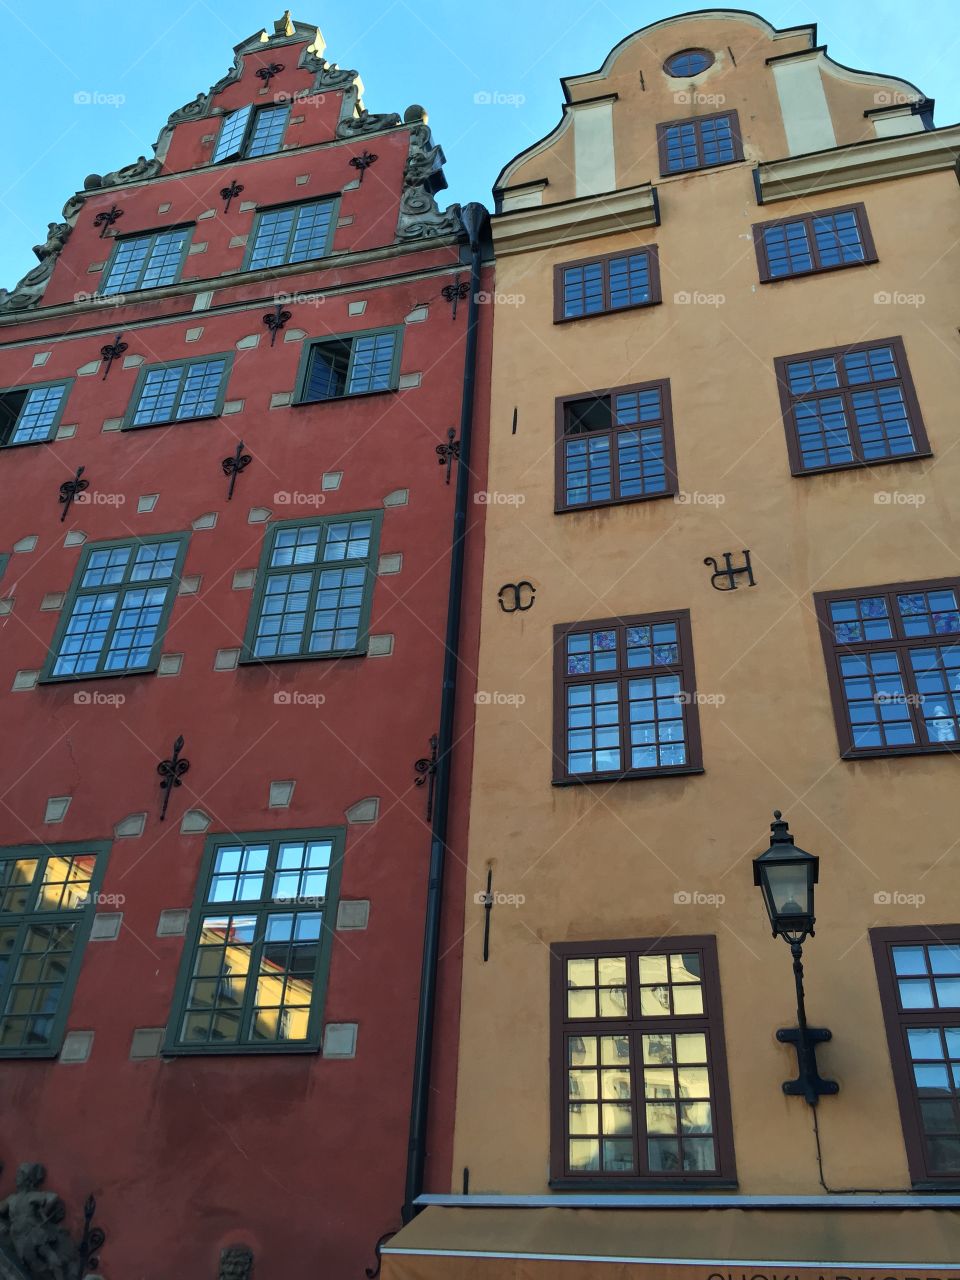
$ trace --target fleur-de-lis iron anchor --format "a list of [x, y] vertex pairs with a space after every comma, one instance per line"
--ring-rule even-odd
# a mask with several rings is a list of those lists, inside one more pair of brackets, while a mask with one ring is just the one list
[[503, 612], [508, 613], [522, 612], [530, 610], [534, 606], [536, 595], [536, 588], [527, 580], [522, 580], [517, 583], [508, 583], [503, 585], [498, 592], [498, 600], [499, 606]]
[[224, 474], [230, 477], [227, 499], [232, 499], [237, 477], [252, 461], [252, 455], [243, 453], [244, 443], [240, 440], [236, 448], [235, 454], [222, 459], [222, 469]]
[[273, 78], [285, 69], [284, 64], [278, 63], [271, 63], [266, 66], [259, 68], [256, 72], [256, 77], [262, 80], [267, 87], [272, 78]]
[[418, 776], [415, 781], [416, 787], [422, 787], [428, 783], [426, 814], [426, 820], [431, 822], [433, 811], [435, 779], [437, 767], [438, 737], [434, 733], [429, 740], [431, 752], [430, 756], [422, 758], [416, 761], [414, 767]]
[[225, 201], [224, 214], [228, 213], [232, 200], [241, 194], [244, 190], [244, 186], [232, 179], [230, 185], [222, 188], [220, 192], [220, 197]]
[[98, 1253], [106, 1241], [106, 1233], [102, 1228], [92, 1226], [93, 1217], [96, 1211], [96, 1200], [92, 1194], [87, 1197], [83, 1207], [84, 1225], [82, 1237], [79, 1245], [79, 1249], [82, 1273], [99, 1270], [99, 1260]]
[[102, 211], [95, 216], [93, 225], [100, 228], [100, 238], [104, 238], [108, 229], [124, 214], [123, 210], [114, 205], [108, 210]]
[[85, 470], [85, 466], [79, 466], [76, 472], [74, 478], [61, 484], [59, 491], [59, 502], [64, 505], [60, 522], [64, 522], [69, 509], [77, 495], [85, 491], [89, 486], [89, 481], [81, 478]]
[[720, 568], [716, 559], [709, 557], [705, 558], [704, 563], [707, 567], [712, 567], [714, 571], [711, 577], [711, 584], [717, 591], [725, 591], [736, 590], [738, 586], [736, 579], [740, 575], [744, 574], [748, 575], [748, 584], [751, 588], [756, 585], [751, 563], [751, 557], [749, 549], [742, 552], [744, 559], [743, 565], [734, 568], [732, 560], [733, 552], [724, 553], [724, 567]]
[[360, 155], [352, 157], [349, 161], [350, 166], [358, 170], [359, 174], [359, 185], [362, 185], [366, 170], [374, 164], [379, 158], [377, 154], [373, 154], [365, 150]]
[[128, 344], [122, 340], [122, 335], [118, 334], [113, 344], [107, 344], [101, 347], [100, 354], [102, 359], [107, 363], [103, 377], [104, 381], [108, 376], [112, 367], [113, 362], [121, 357], [128, 349]]
[[447, 432], [448, 443], [435, 446], [435, 450], [438, 456], [438, 462], [440, 466], [446, 466], [446, 478], [445, 482], [448, 486], [450, 482], [452, 464], [455, 459], [459, 461], [460, 455], [460, 441], [455, 439], [455, 430], [451, 428]]
[[157, 771], [161, 778], [160, 786], [163, 792], [163, 803], [159, 820], [164, 821], [172, 789], [182, 786], [182, 777], [190, 768], [189, 761], [179, 756], [184, 744], [184, 739], [181, 735], [175, 740], [172, 757], [158, 763]]
[[271, 333], [271, 348], [275, 345], [277, 333], [284, 328], [291, 318], [291, 312], [283, 308], [281, 303], [277, 303], [273, 312], [264, 314], [263, 322], [269, 329]]
[[458, 303], [469, 295], [469, 282], [461, 281], [459, 274], [453, 283], [443, 287], [441, 294], [446, 301], [452, 304], [452, 320], [456, 319]]

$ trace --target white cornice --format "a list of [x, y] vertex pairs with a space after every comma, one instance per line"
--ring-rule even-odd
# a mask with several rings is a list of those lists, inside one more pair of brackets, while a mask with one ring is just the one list
[[940, 129], [876, 139], [813, 153], [760, 163], [756, 169], [758, 193], [764, 204], [923, 173], [954, 168], [960, 155], [960, 124]]
[[515, 210], [495, 216], [491, 221], [495, 250], [498, 257], [528, 252], [596, 237], [655, 226], [659, 224], [659, 211], [656, 187], [645, 185], [542, 206]]

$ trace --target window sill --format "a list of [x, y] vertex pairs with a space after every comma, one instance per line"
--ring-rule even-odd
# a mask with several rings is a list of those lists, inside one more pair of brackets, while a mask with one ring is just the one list
[[679, 494], [678, 488], [673, 488], [665, 491], [634, 496], [616, 498], [574, 505], [565, 505], [555, 504], [554, 514], [573, 514], [623, 506], [652, 502], [665, 499], [673, 499], [675, 502]]
[[801, 478], [808, 476], [847, 471], [862, 471], [874, 467], [906, 462], [910, 462], [932, 457], [934, 453], [929, 449], [919, 452], [867, 461], [862, 461], [811, 468], [797, 468], [791, 464], [791, 472], [794, 477]]
[[303, 653], [284, 655], [258, 656], [246, 653], [241, 656], [238, 661], [238, 667], [265, 667], [279, 662], [286, 663], [301, 661], [326, 660], [335, 660], [340, 658], [367, 657], [367, 644], [365, 640], [362, 647], [356, 647], [349, 650], [327, 651], [312, 653]]
[[58, 1059], [62, 1046], [62, 1042], [56, 1046], [48, 1046], [41, 1049], [0, 1049], [0, 1061], [13, 1061], [29, 1059], [49, 1061]]
[[762, 284], [777, 284], [831, 273], [841, 270], [853, 269], [878, 263], [879, 258], [875, 255], [858, 261], [822, 266], [778, 276], [760, 275], [758, 280]]
[[593, 1179], [571, 1177], [553, 1178], [547, 1183], [551, 1190], [563, 1191], [608, 1193], [613, 1194], [632, 1190], [672, 1192], [736, 1190], [739, 1185], [736, 1179], [713, 1177], [703, 1177], [684, 1179], [661, 1179], [640, 1176], [634, 1177], [626, 1176], [618, 1179], [610, 1178]]
[[160, 1051], [159, 1059], [187, 1057], [193, 1058], [230, 1056], [241, 1057], [269, 1054], [278, 1055], [290, 1055], [319, 1054], [321, 1046], [319, 1039], [311, 1042], [299, 1042], [295, 1044], [231, 1045], [209, 1045], [185, 1046], [164, 1044]]
[[196, 422], [208, 421], [221, 417], [223, 413], [219, 410], [213, 413], [197, 415], [189, 417], [146, 423], [125, 423], [120, 427], [121, 432], [127, 432], [145, 430], [158, 427], [175, 426]]
[[159, 664], [159, 660], [148, 667], [113, 671], [88, 672], [68, 675], [55, 675], [44, 673], [38, 678], [37, 685], [73, 684], [86, 681], [93, 681], [107, 679], [115, 679], [127, 676], [151, 675], [157, 671]]
[[[841, 752], [841, 759], [848, 762], [873, 759], [898, 758], [913, 756], [954, 756], [960, 754], [960, 741], [936, 746], [929, 745], [909, 747], [886, 748], [871, 750], [858, 750], [850, 749]], [[917, 637], [920, 642], [938, 642], [938, 637]]]
[[689, 168], [665, 171], [661, 169], [659, 177], [664, 180], [683, 177], [698, 173], [706, 173], [740, 164], [746, 163], [745, 156], [738, 156], [733, 159], [710, 165], [697, 166]]
[[395, 394], [399, 389], [396, 385], [390, 387], [369, 391], [346, 394], [322, 399], [310, 400], [295, 399], [291, 401], [290, 407], [302, 407], [335, 403], [341, 403], [383, 395]]
[[703, 765], [691, 765], [672, 768], [638, 772], [599, 774], [553, 778], [552, 786], [561, 787], [601, 783], [613, 783], [631, 781], [657, 780], [671, 777], [703, 774], [705, 771]]
[[594, 319], [606, 316], [612, 316], [662, 305], [663, 300], [661, 296], [641, 303], [637, 303], [626, 306], [606, 309], [570, 316], [555, 316], [554, 325], [561, 325], [574, 323], [578, 321]]
[[4, 451], [14, 448], [19, 448], [36, 446], [53, 442], [56, 438], [55, 429], [53, 434], [42, 440], [9, 441], [0, 445]]

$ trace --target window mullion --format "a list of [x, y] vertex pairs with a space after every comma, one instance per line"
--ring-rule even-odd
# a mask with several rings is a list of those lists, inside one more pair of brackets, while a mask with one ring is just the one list
[[6, 977], [0, 981], [0, 1019], [5, 1015], [7, 1002], [13, 985], [19, 962], [23, 955], [27, 929], [36, 918], [28, 908], [21, 916], [10, 921], [18, 926], [13, 949], [9, 956]]
[[[610, 259], [601, 262], [602, 289], [603, 295], [603, 306], [604, 312], [612, 311], [612, 296], [610, 282]], [[586, 303], [586, 268], [584, 268], [584, 298]]]
[[142, 261], [138, 274], [135, 289], [142, 288], [144, 279], [149, 269], [153, 254], [155, 250], [157, 241], [157, 234], [154, 234], [149, 237], [147, 249]]
[[912, 666], [909, 652], [913, 642], [909, 640], [895, 642], [901, 678], [907, 696], [907, 707], [913, 724], [916, 746], [923, 747], [930, 745], [926, 740], [925, 724], [922, 714], [921, 696]]
[[814, 227], [814, 220], [812, 215], [804, 215], [801, 220], [804, 228], [808, 243], [812, 263], [814, 270], [821, 270], [823, 267], [819, 246], [817, 242]]
[[115, 590], [117, 598], [112, 610], [95, 671], [88, 674], [102, 674], [106, 669], [106, 662], [124, 605], [127, 591], [132, 588], [132, 584], [123, 583], [113, 588], [104, 588], [108, 590]]
[[852, 399], [853, 393], [852, 388], [845, 386], [840, 391], [852, 449], [855, 461], [861, 463], [865, 462], [861, 436]]
[[294, 212], [287, 238], [287, 241], [284, 254], [284, 263], [290, 263], [302, 209], [297, 208]]
[[[611, 498], [617, 498], [621, 497], [620, 484], [619, 445], [622, 429], [615, 426], [606, 434], [609, 442], [611, 473]], [[613, 413], [613, 397], [611, 397], [611, 416]], [[638, 449], [639, 447], [639, 424], [638, 426]]]
[[171, 421], [176, 421], [178, 417], [181, 402], [186, 382], [189, 365], [185, 363], [180, 366], [178, 383], [171, 412]]

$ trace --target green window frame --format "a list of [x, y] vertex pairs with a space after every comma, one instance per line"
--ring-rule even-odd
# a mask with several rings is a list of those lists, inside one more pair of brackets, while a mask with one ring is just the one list
[[374, 394], [397, 390], [403, 339], [403, 327], [395, 326], [330, 336], [305, 342], [298, 372], [294, 404], [308, 404], [366, 394]]
[[184, 262], [188, 254], [194, 228], [192, 224], [166, 228], [145, 234], [117, 238], [102, 277], [98, 292], [99, 296], [109, 296], [170, 285], [180, 282]]
[[225, 114], [210, 163], [219, 164], [230, 159], [243, 158], [252, 158], [280, 151], [290, 115], [290, 105], [266, 104], [262, 106], [248, 105]]
[[318, 259], [329, 253], [336, 225], [339, 197], [329, 197], [309, 201], [262, 208], [258, 210], [248, 244], [243, 269], [252, 270]]
[[156, 671], [169, 618], [180, 580], [189, 537], [186, 531], [145, 537], [102, 541], [84, 547], [40, 678], [41, 682], [72, 681]]
[[74, 382], [73, 377], [5, 388], [0, 391], [0, 447], [7, 448], [49, 442], [55, 435], [61, 421], [67, 400]]
[[10, 559], [10, 553], [0, 553], [0, 581], [3, 577]]
[[345, 841], [344, 827], [225, 833], [208, 837], [176, 986], [163, 1053], [168, 1054], [223, 1054], [316, 1052], [321, 1045], [323, 1011], [336, 918]]
[[125, 431], [221, 416], [233, 363], [233, 352], [221, 352], [175, 361], [141, 366], [121, 429]]
[[383, 511], [374, 510], [307, 520], [277, 522], [268, 527], [257, 575], [256, 590], [248, 621], [242, 659], [244, 663], [355, 656], [366, 654]]
[[91, 841], [46, 845], [20, 845], [0, 849], [0, 1058], [56, 1058], [61, 1048], [73, 993], [92, 925], [98, 891], [103, 878], [110, 842]]

